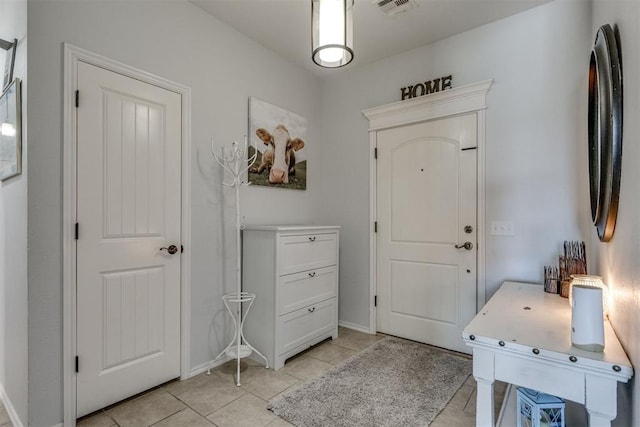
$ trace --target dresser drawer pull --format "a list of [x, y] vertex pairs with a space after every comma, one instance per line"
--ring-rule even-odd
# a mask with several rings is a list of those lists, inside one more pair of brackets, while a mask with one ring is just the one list
[[572, 356], [569, 357], [569, 359], [570, 361], [575, 363], [578, 360], [577, 357], [572, 355]]
[[316, 236], [311, 236], [313, 237], [309, 237], [309, 241], [314, 242], [316, 240]]
[[621, 371], [621, 367], [617, 365], [615, 365], [614, 364], [613, 369], [615, 372], [619, 372]]
[[317, 272], [311, 272], [307, 274], [310, 275], [308, 276], [312, 278], [315, 277], [316, 273]]
[[311, 313], [313, 313], [316, 309], [316, 307], [312, 307], [314, 308], [310, 308], [307, 310]]
[[503, 347], [505, 346], [505, 342], [501, 340], [500, 342], [499, 340], [499, 344], [502, 348]]
[[540, 352], [541, 351], [537, 348], [535, 348], [531, 351], [535, 354], [538, 355]]

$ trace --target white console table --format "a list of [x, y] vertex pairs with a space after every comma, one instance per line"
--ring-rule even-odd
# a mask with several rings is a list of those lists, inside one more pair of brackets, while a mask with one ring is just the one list
[[476, 427], [494, 426], [494, 403], [493, 382], [498, 380], [533, 389], [564, 398], [585, 405], [589, 415], [590, 427], [610, 426], [617, 413], [617, 382], [627, 382], [633, 375], [633, 368], [608, 321], [605, 321], [605, 350], [601, 353], [585, 351], [572, 346], [570, 330], [571, 324], [571, 310], [568, 300], [557, 295], [545, 293], [541, 285], [512, 282], [505, 282], [495, 294], [463, 331], [463, 340], [473, 349], [473, 375], [477, 382]]

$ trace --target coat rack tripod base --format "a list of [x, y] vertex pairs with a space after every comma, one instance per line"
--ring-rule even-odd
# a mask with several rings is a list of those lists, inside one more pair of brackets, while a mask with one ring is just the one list
[[[207, 375], [211, 375], [211, 369], [214, 364], [224, 356], [231, 360], [237, 359], [237, 377], [236, 385], [241, 387], [240, 378], [240, 360], [249, 356], [254, 352], [262, 358], [265, 362], [265, 367], [269, 369], [268, 361], [266, 357], [248, 343], [243, 334], [243, 325], [249, 311], [255, 299], [256, 295], [248, 292], [225, 294], [222, 299], [226, 308], [233, 320], [235, 333], [233, 338], [229, 344], [209, 365], [207, 371]], [[242, 304], [246, 302], [246, 308], [243, 315]], [[235, 311], [232, 308], [232, 304], [237, 304]]]
[[236, 237], [237, 273], [236, 292], [227, 294], [222, 297], [223, 302], [233, 321], [234, 327], [234, 337], [224, 350], [209, 364], [206, 375], [210, 375], [212, 366], [225, 355], [230, 360], [236, 359], [237, 363], [236, 385], [241, 387], [240, 376], [240, 360], [249, 356], [254, 352], [265, 361], [265, 368], [269, 368], [267, 358], [256, 349], [248, 343], [243, 333], [243, 326], [252, 305], [256, 297], [254, 293], [243, 292], [241, 288], [242, 279], [241, 264], [241, 237], [240, 204], [240, 186], [250, 185], [241, 181], [241, 176], [255, 163], [257, 156], [257, 149], [249, 159], [246, 167], [243, 167], [248, 151], [247, 138], [245, 135], [244, 144], [244, 149], [240, 148], [235, 141], [230, 148], [222, 147], [220, 155], [214, 150], [212, 141], [211, 151], [214, 158], [217, 162], [233, 179], [230, 183], [223, 182], [224, 186], [235, 188], [236, 214]]

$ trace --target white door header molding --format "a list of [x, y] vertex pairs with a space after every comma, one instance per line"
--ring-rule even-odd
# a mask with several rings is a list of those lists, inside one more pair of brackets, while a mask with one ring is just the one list
[[493, 83], [492, 79], [408, 100], [396, 102], [368, 109], [362, 112], [369, 121], [369, 131], [373, 131], [438, 118], [487, 109], [486, 96]]

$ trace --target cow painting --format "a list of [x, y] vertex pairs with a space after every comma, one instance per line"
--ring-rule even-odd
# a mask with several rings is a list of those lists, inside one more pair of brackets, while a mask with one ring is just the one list
[[249, 136], [250, 140], [249, 157], [256, 155], [256, 162], [250, 169], [248, 173], [249, 182], [255, 185], [302, 190], [306, 190], [307, 164], [306, 152], [307, 140], [307, 122], [304, 117], [271, 104], [254, 98], [249, 98]]
[[260, 164], [257, 168], [252, 168], [251, 172], [260, 174], [266, 169], [268, 172], [268, 179], [270, 184], [289, 184], [289, 176], [295, 176], [295, 152], [304, 147], [304, 141], [299, 138], [292, 139], [287, 129], [284, 125], [280, 124], [271, 133], [263, 128], [256, 129], [256, 134], [263, 143], [268, 146], [262, 156]]

